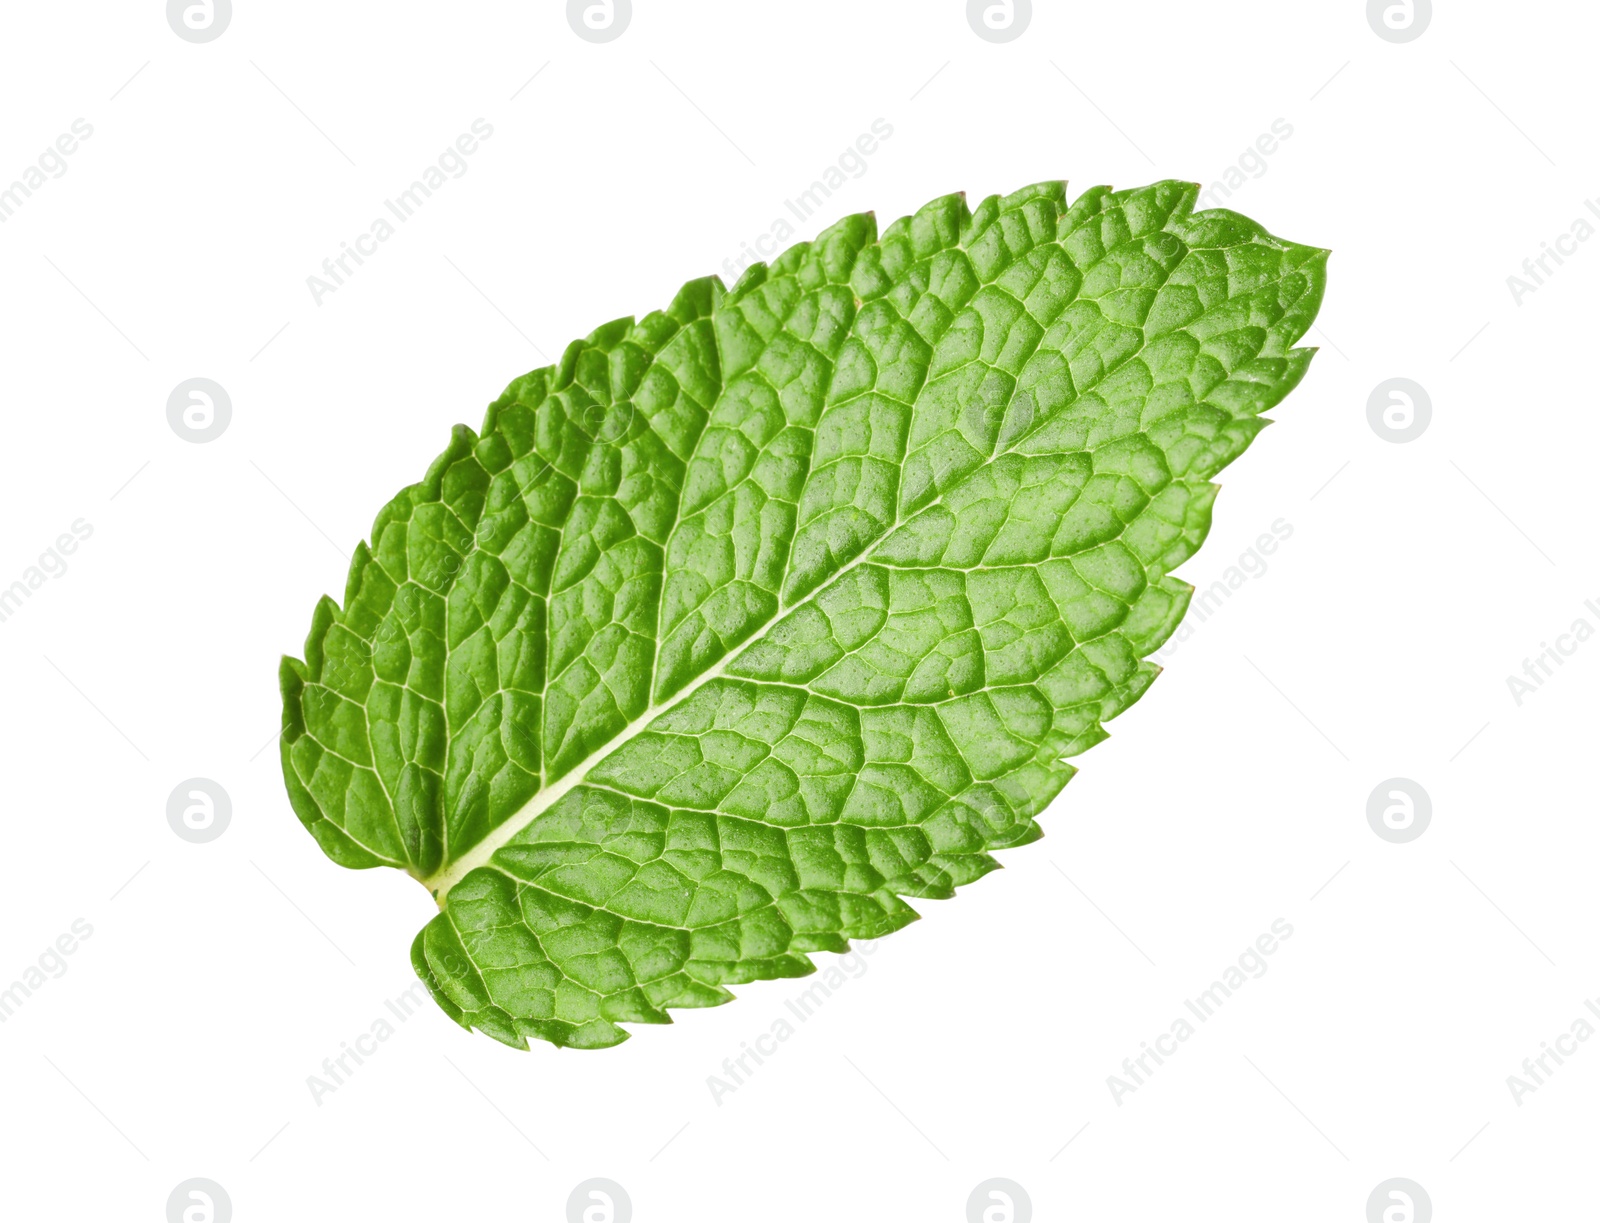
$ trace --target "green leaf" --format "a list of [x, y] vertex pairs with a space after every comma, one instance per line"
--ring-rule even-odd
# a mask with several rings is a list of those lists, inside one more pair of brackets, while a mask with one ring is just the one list
[[489, 409], [480, 434], [460, 425], [425, 477], [383, 508], [351, 565], [343, 608], [324, 598], [315, 611], [303, 661], [284, 659], [282, 762], [292, 806], [329, 856], [346, 867], [399, 866], [423, 881], [442, 907], [412, 945], [414, 967], [453, 1019], [521, 1048], [529, 1035], [566, 1046], [603, 1047], [626, 1038], [618, 1022], [669, 1022], [668, 1009], [725, 1003], [730, 984], [813, 972], [808, 955], [890, 933], [917, 917], [904, 898], [942, 898], [997, 867], [991, 853], [1041, 836], [1036, 819], [1075, 772], [1066, 761], [1106, 736], [1102, 725], [1142, 696], [1159, 669], [1145, 659], [1178, 625], [1192, 588], [1169, 574], [1199, 548], [1209, 526], [1217, 472], [1240, 454], [1305, 372], [1313, 350], [1295, 348], [1322, 299], [1326, 251], [1281, 241], [1231, 211], [1192, 212], [1197, 186], [1164, 181], [1135, 191], [1093, 188], [1068, 205], [1064, 183], [1041, 183], [969, 210], [962, 195], [942, 197], [878, 234], [872, 214], [850, 216], [725, 288], [715, 277], [688, 282], [665, 312], [613, 321], [568, 348], [558, 365], [519, 377]]

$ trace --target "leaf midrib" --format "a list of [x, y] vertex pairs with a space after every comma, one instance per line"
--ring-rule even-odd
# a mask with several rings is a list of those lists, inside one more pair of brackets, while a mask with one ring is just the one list
[[[792, 605], [780, 605], [774, 615], [725, 653], [722, 659], [666, 701], [649, 705], [645, 711], [551, 786], [536, 793], [529, 802], [440, 871], [428, 877], [417, 876], [443, 909], [449, 890], [472, 870], [488, 864], [496, 851], [516, 837], [569, 792], [583, 783], [590, 771], [622, 743], [628, 741], [662, 715], [686, 701], [707, 684], [726, 675], [726, 668], [741, 655], [746, 644], [761, 637], [782, 619], [808, 603], [850, 571], [867, 561], [877, 545], [901, 525], [902, 516], [897, 497], [895, 519], [854, 558], [839, 568]], [[1011, 442], [1007, 454], [1044, 423], [1041, 419]], [[943, 501], [945, 493], [941, 492], [913, 512], [920, 515]], [[956, 482], [955, 488], [1000, 456], [993, 455]], [[718, 345], [719, 364], [722, 356], [714, 328], [713, 343]], [[660, 636], [658, 616], [657, 662]]]
[[[449, 891], [472, 870], [489, 865], [493, 855], [583, 782], [596, 765], [658, 718], [684, 702], [709, 683], [725, 676], [727, 667], [741, 655], [745, 646], [764, 635], [779, 621], [818, 596], [846, 574], [868, 561], [878, 545], [903, 523], [897, 495], [894, 520], [854, 558], [819, 582], [809, 593], [791, 605], [780, 605], [775, 614], [733, 647], [715, 665], [663, 703], [649, 705], [645, 711], [548, 788], [539, 790], [525, 805], [438, 872], [426, 877], [411, 872], [433, 895], [442, 911]], [[942, 503], [947, 493], [964, 485], [970, 478], [1014, 450], [1058, 414], [1053, 412], [1033, 421], [1027, 429], [943, 491], [915, 509], [913, 516], [919, 515]], [[1101, 371], [1100, 381], [1115, 369], [1138, 356], [1148, 345], [1150, 336], [1141, 327], [1139, 345], [1114, 366]], [[718, 351], [720, 369], [723, 357], [719, 338], [713, 326], [711, 339]], [[655, 660], [660, 660], [659, 610]], [[1073, 387], [1073, 402], [1088, 388]], [[965, 251], [969, 248], [958, 242], [952, 249]], [[652, 689], [656, 678], [653, 667]]]
[[[570, 791], [584, 782], [589, 772], [615, 749], [714, 680], [725, 676], [727, 667], [741, 655], [746, 644], [761, 637], [778, 622], [817, 597], [846, 574], [869, 560], [878, 544], [902, 524], [902, 516], [897, 503], [895, 519], [853, 559], [846, 563], [793, 604], [782, 606], [770, 618], [731, 649], [715, 665], [663, 703], [650, 705], [644, 712], [547, 789], [541, 790], [518, 810], [442, 870], [429, 877], [415, 876], [432, 891], [442, 910], [449, 890], [472, 870], [488, 864], [494, 853], [512, 840]], [[1009, 453], [1051, 417], [1044, 417], [1015, 439], [1004, 453]], [[941, 492], [913, 512], [917, 516], [942, 503], [946, 492]], [[952, 490], [1001, 456], [993, 455], [952, 485]], [[1129, 358], [1143, 349], [1143, 343]]]

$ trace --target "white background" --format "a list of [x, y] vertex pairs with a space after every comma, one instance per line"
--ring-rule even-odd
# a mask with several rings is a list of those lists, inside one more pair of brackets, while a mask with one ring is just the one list
[[[238, 1220], [560, 1219], [580, 1179], [614, 1178], [649, 1220], [960, 1220], [976, 1183], [1000, 1175], [1026, 1187], [1037, 1219], [1363, 1220], [1372, 1187], [1400, 1175], [1426, 1187], [1439, 1221], [1588, 1218], [1600, 1039], [1516, 1104], [1505, 1081], [1597, 997], [1593, 641], [1518, 706], [1506, 679], [1600, 598], [1594, 555], [1594, 306], [1600, 242], [1588, 243], [1518, 305], [1505, 283], [1600, 192], [1591, 63], [1600, 17], [1590, 6], [1442, 5], [1421, 39], [1395, 46], [1372, 32], [1361, 3], [1038, 3], [1024, 36], [1000, 46], [978, 39], [956, 0], [813, 0], [805, 5], [637, 0], [628, 31], [606, 46], [579, 40], [558, 3], [238, 3], [225, 35], [203, 46], [179, 40], [155, 1], [8, 5], [0, 48], [0, 183], [17, 176], [80, 117], [94, 134], [0, 229], [5, 425], [0, 586], [19, 578], [76, 518], [94, 533], [0, 630], [0, 711], [7, 779], [0, 985], [23, 973], [79, 917], [95, 932], [0, 1028], [0, 1197], [10, 1218], [163, 1220], [172, 1186], [197, 1175], [224, 1185]], [[425, 1008], [320, 1105], [306, 1081], [413, 983], [406, 950], [434, 902], [403, 874], [334, 867], [291, 814], [279, 776], [277, 658], [299, 649], [318, 595], [342, 596], [347, 555], [379, 509], [511, 380], [608, 318], [664, 306], [682, 280], [721, 269], [880, 116], [894, 133], [797, 237], [859, 209], [887, 221], [953, 189], [977, 199], [1046, 178], [1130, 187], [1167, 176], [1213, 182], [1280, 117], [1294, 132], [1229, 202], [1282, 236], [1333, 249], [1311, 373], [1224, 481], [1209, 542], [1182, 574], [1205, 587], [1281, 517], [1294, 529], [1268, 565], [1164, 660], [1168, 670], [1041, 821], [1048, 835], [896, 936], [739, 1090], [715, 1103], [706, 1083], [808, 983], [764, 982], [606, 1052], [511, 1051]], [[305, 281], [480, 116], [495, 135], [345, 286], [316, 305]], [[1280, 916], [1295, 932], [1254, 979], [1137, 1091], [1115, 1102], [1106, 1082]], [[186, 844], [167, 827], [166, 796], [191, 776], [213, 777], [233, 798], [232, 826], [212, 844]], [[1392, 776], [1413, 777], [1433, 797], [1433, 824], [1412, 844], [1387, 844], [1367, 826], [1367, 795]], [[228, 388], [234, 418], [218, 441], [195, 446], [167, 426], [167, 393], [196, 375]], [[1367, 395], [1395, 375], [1427, 388], [1434, 418], [1418, 441], [1393, 445], [1368, 427]]]

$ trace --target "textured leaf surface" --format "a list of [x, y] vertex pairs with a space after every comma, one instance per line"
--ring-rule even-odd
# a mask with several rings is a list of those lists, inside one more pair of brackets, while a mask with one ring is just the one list
[[1145, 659], [1178, 625], [1191, 589], [1168, 574], [1197, 550], [1209, 526], [1217, 472], [1243, 451], [1305, 371], [1313, 350], [1295, 348], [1321, 302], [1326, 252], [1282, 241], [1230, 211], [1192, 212], [1195, 186], [1166, 181], [1135, 191], [1090, 190], [1068, 205], [1064, 183], [1043, 183], [969, 209], [961, 196], [942, 197], [878, 234], [872, 215], [850, 216], [725, 288], [715, 277], [689, 282], [665, 311], [607, 324], [505, 390], [476, 434], [461, 425], [425, 477], [385, 506], [351, 564], [344, 604], [319, 603], [302, 661], [284, 659], [282, 764], [293, 808], [335, 862], [410, 870], [442, 904], [412, 945], [413, 965], [450, 1016], [510, 1044], [611, 1045], [626, 1037], [618, 1022], [668, 1022], [667, 1009], [727, 1002], [729, 984], [813, 972], [808, 954], [891, 932], [917, 916], [904, 898], [943, 898], [997, 866], [990, 852], [1038, 838], [1036, 818], [1075, 772], [1068, 759], [1105, 737], [1102, 725], [1143, 695], [1158, 669]]

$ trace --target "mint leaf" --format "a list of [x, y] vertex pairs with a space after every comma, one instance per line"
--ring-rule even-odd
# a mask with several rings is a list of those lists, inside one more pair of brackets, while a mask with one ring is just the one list
[[887, 934], [917, 917], [904, 898], [943, 898], [997, 866], [990, 852], [1041, 836], [1035, 819], [1075, 772], [1066, 761], [1106, 736], [1102, 725], [1142, 696], [1159, 669], [1145, 659], [1178, 625], [1192, 589], [1169, 573], [1197, 550], [1209, 527], [1216, 473], [1241, 453], [1305, 372], [1313, 350], [1296, 348], [1322, 298], [1326, 252], [1282, 241], [1231, 211], [1192, 212], [1197, 186], [1165, 181], [1136, 191], [1090, 190], [1068, 205], [1064, 183], [1042, 183], [968, 210], [963, 196], [944, 196], [878, 234], [871, 214], [850, 216], [725, 288], [715, 277], [688, 282], [665, 311], [609, 323], [568, 348], [559, 364], [519, 377], [489, 409], [480, 435], [460, 425], [425, 477], [385, 506], [352, 563], [343, 607], [322, 599], [300, 660], [283, 660], [283, 771], [294, 810], [336, 863], [405, 868], [433, 891], [442, 909], [413, 943], [414, 967], [452, 1018], [507, 1043], [601, 1047], [626, 1038], [618, 1022], [669, 1022], [668, 1009], [727, 1002], [729, 984], [813, 972], [808, 954]]

